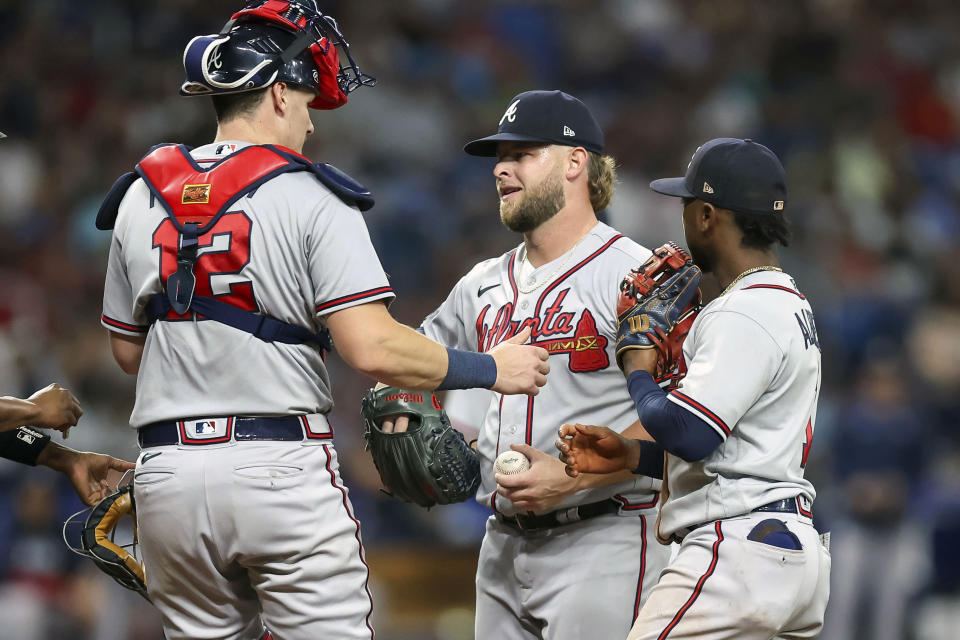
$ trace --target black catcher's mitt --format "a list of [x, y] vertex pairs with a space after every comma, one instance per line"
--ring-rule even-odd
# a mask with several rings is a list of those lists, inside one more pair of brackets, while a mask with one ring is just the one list
[[[67, 543], [74, 552], [92, 559], [97, 566], [121, 585], [138, 593], [149, 601], [145, 581], [145, 572], [144, 565], [128, 548], [135, 549], [137, 540], [136, 517], [132, 483], [120, 487], [91, 508], [82, 526], [79, 550]], [[116, 528], [124, 516], [130, 516], [133, 521], [133, 543], [126, 545], [115, 542]], [[82, 511], [67, 520], [64, 527], [64, 538], [66, 542], [66, 528], [86, 512]]]
[[[479, 456], [466, 442], [462, 434], [452, 426], [438, 399], [431, 392], [405, 391], [391, 386], [378, 386], [367, 393], [362, 402], [362, 414], [365, 426], [365, 442], [387, 491], [397, 498], [426, 507], [465, 501], [475, 495], [480, 481]], [[383, 418], [405, 415], [409, 417], [409, 426], [405, 432], [385, 433], [380, 428]]]

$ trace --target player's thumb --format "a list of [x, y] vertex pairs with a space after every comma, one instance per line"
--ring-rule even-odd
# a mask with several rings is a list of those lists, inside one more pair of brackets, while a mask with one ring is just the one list
[[507, 342], [517, 344], [525, 344], [530, 337], [532, 332], [530, 327], [528, 326], [523, 329], [523, 330], [516, 334], [514, 336], [507, 340]]
[[515, 443], [510, 445], [511, 450], [521, 453], [531, 460], [535, 457], [537, 457], [543, 453], [529, 445], [522, 443]]

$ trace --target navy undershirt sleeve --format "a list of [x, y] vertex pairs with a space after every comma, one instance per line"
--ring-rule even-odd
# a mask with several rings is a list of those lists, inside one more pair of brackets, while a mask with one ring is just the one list
[[664, 450], [662, 446], [655, 442], [643, 440], [636, 440], [640, 443], [641, 451], [637, 467], [633, 471], [634, 474], [647, 476], [653, 478], [662, 479], [664, 466]]
[[628, 377], [628, 389], [634, 401], [641, 423], [646, 430], [664, 450], [688, 462], [703, 460], [722, 443], [723, 439], [709, 424], [692, 413], [669, 401], [666, 394], [646, 371], [635, 371]]

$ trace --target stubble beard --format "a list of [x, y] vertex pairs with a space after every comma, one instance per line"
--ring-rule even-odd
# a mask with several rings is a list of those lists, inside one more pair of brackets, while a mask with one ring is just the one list
[[533, 230], [556, 215], [565, 205], [565, 198], [562, 181], [557, 173], [545, 178], [542, 183], [532, 190], [523, 192], [519, 198], [512, 202], [500, 201], [500, 215], [502, 223], [513, 232], [525, 233]]

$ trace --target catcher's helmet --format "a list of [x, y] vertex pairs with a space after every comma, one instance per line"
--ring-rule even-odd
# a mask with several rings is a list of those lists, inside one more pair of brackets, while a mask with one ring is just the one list
[[244, 8], [231, 16], [218, 34], [194, 37], [187, 45], [182, 58], [187, 77], [180, 89], [181, 95], [187, 96], [238, 93], [260, 89], [279, 81], [292, 83], [313, 90], [317, 95], [309, 106], [315, 109], [334, 109], [347, 102], [347, 94], [360, 86], [374, 86], [375, 78], [361, 72], [349, 53], [349, 47], [333, 18], [322, 13], [314, 0], [247, 0]]

